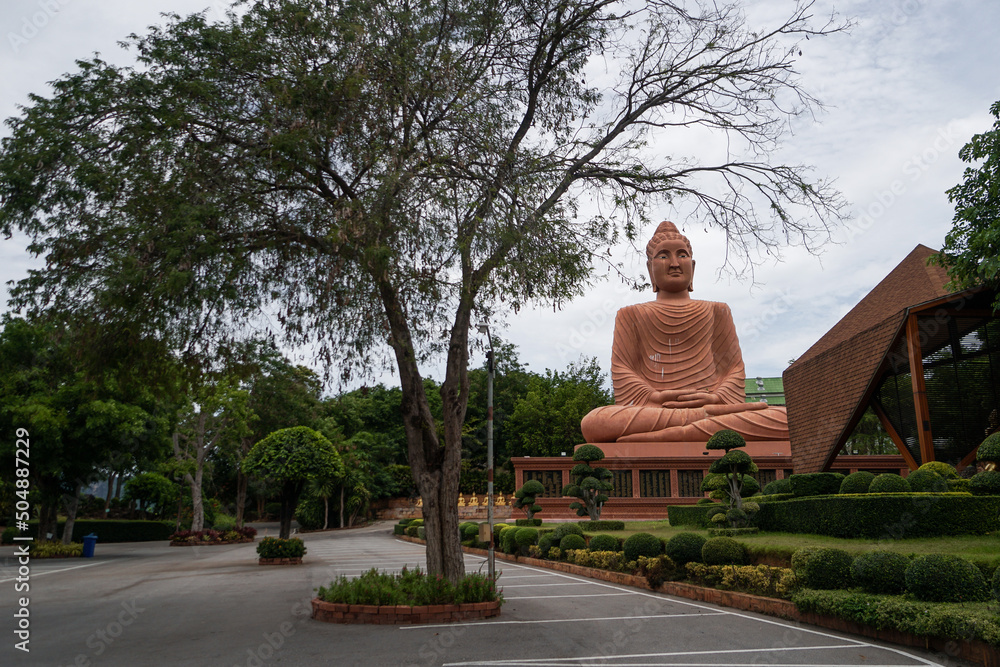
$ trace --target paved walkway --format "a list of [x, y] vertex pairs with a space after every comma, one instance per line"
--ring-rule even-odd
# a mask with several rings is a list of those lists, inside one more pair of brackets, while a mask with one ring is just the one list
[[[523, 565], [497, 561], [506, 602], [501, 617], [459, 624], [415, 626], [354, 626], [319, 623], [310, 619], [308, 602], [317, 587], [340, 575], [355, 576], [373, 567], [384, 571], [424, 565], [424, 547], [392, 538], [389, 523], [361, 529], [307, 534], [306, 564], [294, 567], [258, 567], [253, 545], [181, 548], [159, 544], [99, 545], [93, 562], [40, 560], [31, 564], [31, 653], [14, 650], [13, 619], [8, 611], [0, 647], [0, 665], [391, 665], [617, 666], [800, 665], [961, 665], [943, 656], [887, 645], [795, 623]], [[5, 611], [16, 608], [16, 571], [7, 557], [0, 571], [0, 605]], [[467, 570], [485, 570], [485, 558], [466, 554]]]

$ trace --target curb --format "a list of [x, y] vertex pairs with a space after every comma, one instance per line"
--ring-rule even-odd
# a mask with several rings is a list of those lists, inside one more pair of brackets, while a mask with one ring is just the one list
[[460, 604], [416, 606], [388, 605], [351, 605], [344, 603], [329, 603], [313, 597], [312, 602], [312, 618], [323, 622], [347, 624], [390, 624], [395, 625], [406, 624], [443, 623], [480, 619], [500, 615], [500, 600], [476, 603]]

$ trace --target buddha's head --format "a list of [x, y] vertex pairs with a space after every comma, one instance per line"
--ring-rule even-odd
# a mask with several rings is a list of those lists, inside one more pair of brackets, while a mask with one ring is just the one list
[[656, 231], [648, 243], [646, 249], [648, 270], [654, 293], [662, 291], [669, 293], [683, 293], [693, 291], [693, 276], [695, 265], [690, 242], [676, 227], [672, 222], [664, 221], [659, 224]]

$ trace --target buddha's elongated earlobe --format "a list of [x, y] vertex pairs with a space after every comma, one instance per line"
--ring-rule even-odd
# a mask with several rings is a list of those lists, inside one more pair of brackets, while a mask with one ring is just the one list
[[692, 259], [691, 263], [692, 267], [692, 279], [688, 286], [688, 292], [693, 292], [693, 275], [695, 268], [696, 264], [695, 260]]
[[652, 262], [647, 260], [647, 270], [649, 274], [651, 285], [652, 283], [652, 291], [657, 294], [658, 291], [658, 287], [654, 278], [652, 268]]

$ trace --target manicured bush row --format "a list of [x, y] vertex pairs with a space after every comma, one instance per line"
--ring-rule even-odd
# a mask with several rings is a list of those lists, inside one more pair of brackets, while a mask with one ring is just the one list
[[660, 555], [663, 546], [660, 539], [648, 533], [639, 533], [630, 536], [623, 542], [623, 550], [626, 561], [637, 560], [640, 556], [653, 557]]
[[519, 518], [515, 520], [515, 525], [519, 526], [523, 526], [536, 527], [542, 525], [542, 519], [538, 518], [526, 519], [528, 518]]
[[878, 594], [900, 594], [906, 591], [906, 571], [912, 561], [905, 555], [895, 552], [880, 550], [875, 550], [860, 555], [855, 558], [851, 566], [851, 578], [855, 585], [862, 587], [866, 592]]
[[617, 520], [593, 520], [589, 521], [581, 521], [577, 523], [583, 530], [588, 532], [607, 531], [616, 531], [625, 529], [625, 522]]
[[762, 490], [762, 494], [767, 495], [784, 495], [786, 494], [793, 495], [793, 492], [790, 480], [787, 478], [782, 478], [784, 479], [775, 480], [767, 484]]
[[745, 546], [730, 537], [712, 537], [705, 542], [702, 548], [702, 561], [707, 565], [744, 565], [746, 557]]
[[692, 505], [668, 506], [668, 518], [670, 526], [683, 526], [704, 527], [708, 525], [707, 511], [717, 509], [719, 506], [718, 502], [711, 505]]
[[687, 562], [697, 562], [701, 560], [702, 547], [705, 543], [707, 538], [697, 533], [680, 533], [668, 539], [665, 545], [664, 551], [679, 567], [683, 567]]
[[755, 522], [764, 531], [820, 534], [838, 537], [894, 538], [966, 534], [981, 534], [1000, 529], [1000, 497], [992, 496], [975, 497], [964, 494], [870, 494], [816, 498], [801, 498], [780, 502], [761, 503]]
[[559, 543], [559, 547], [561, 551], [574, 550], [579, 550], [586, 549], [587, 545], [583, 536], [573, 533], [569, 533], [562, 537]]
[[918, 599], [933, 602], [976, 602], [988, 600], [990, 596], [986, 580], [980, 570], [973, 564], [957, 556], [946, 554], [928, 554], [917, 557], [910, 565], [905, 572], [906, 589]]
[[590, 551], [611, 551], [616, 552], [622, 550], [622, 545], [619, 538], [610, 535], [600, 534], [591, 538], [588, 547]]
[[847, 475], [842, 482], [839, 490], [839, 494], [861, 494], [868, 493], [871, 484], [875, 477], [873, 473], [866, 471], [858, 471]]
[[908, 493], [912, 491], [910, 484], [906, 479], [895, 473], [884, 473], [875, 477], [869, 488], [869, 493], [873, 494], [882, 493]]
[[[97, 534], [99, 543], [111, 543], [153, 541], [168, 540], [175, 529], [176, 525], [174, 521], [109, 520], [108, 520], [75, 520], [71, 541], [80, 543], [84, 535]], [[33, 520], [29, 522], [29, 534], [37, 537], [38, 521]], [[60, 538], [66, 521], [62, 520], [58, 522], [57, 534], [53, 538]]]
[[812, 473], [794, 474], [789, 477], [792, 491], [797, 497], [837, 494], [844, 479], [844, 475], [837, 473], [820, 472], [822, 473]]
[[820, 548], [812, 552], [802, 568], [802, 578], [806, 586], [817, 589], [835, 589], [849, 587], [851, 580], [851, 567], [854, 559], [852, 555], [844, 550], [833, 548]]

